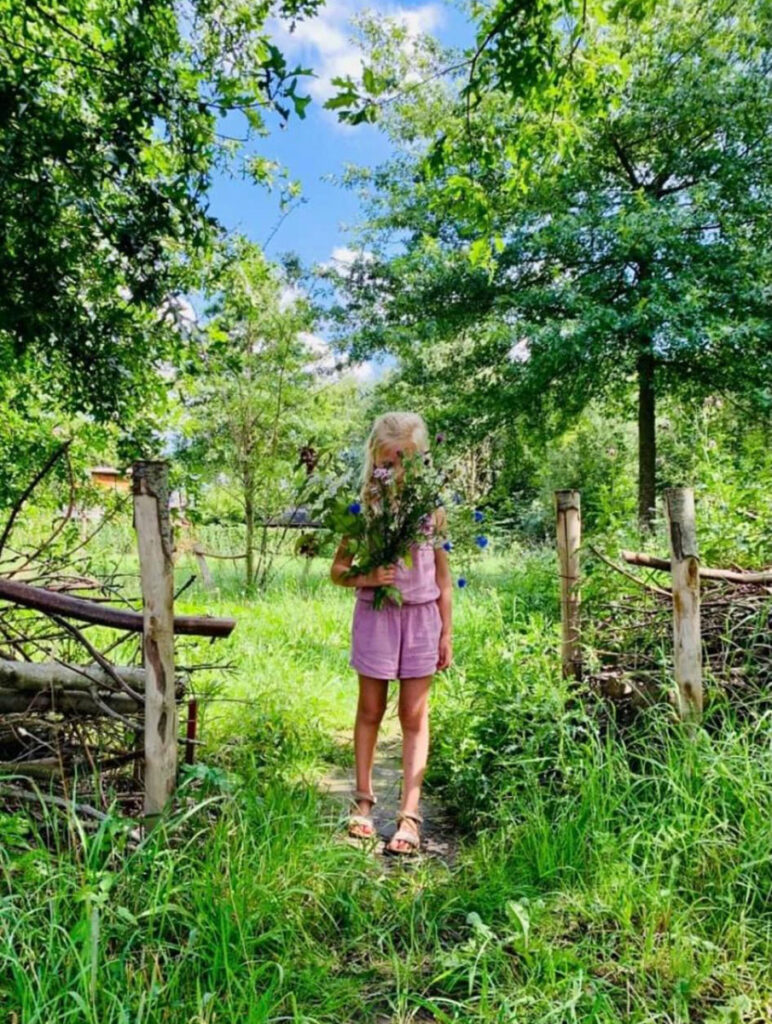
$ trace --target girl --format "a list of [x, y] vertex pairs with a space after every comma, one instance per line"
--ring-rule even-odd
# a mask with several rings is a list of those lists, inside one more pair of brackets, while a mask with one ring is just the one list
[[[359, 695], [354, 734], [357, 785], [353, 797], [357, 812], [349, 819], [349, 834], [363, 839], [376, 835], [371, 813], [377, 799], [372, 791], [372, 770], [378, 730], [386, 708], [388, 680], [399, 679], [399, 717], [403, 735], [403, 779], [401, 807], [397, 820], [398, 828], [386, 848], [388, 853], [401, 854], [415, 853], [420, 847], [420, 792], [429, 750], [428, 698], [434, 672], [448, 667], [452, 662], [451, 615], [452, 585], [446, 553], [433, 539], [412, 546], [412, 567], [408, 569], [399, 563], [362, 575], [345, 576], [353, 562], [344, 536], [335, 555], [330, 575], [335, 584], [356, 588], [357, 595], [352, 626], [351, 665], [358, 673]], [[362, 483], [362, 503], [372, 500], [370, 487], [375, 469], [392, 469], [398, 487], [402, 474], [402, 455], [428, 452], [428, 431], [422, 418], [416, 414], [395, 411], [376, 418], [366, 446]], [[404, 595], [401, 607], [389, 601], [376, 611], [372, 605], [374, 587], [395, 584]], [[439, 508], [431, 514], [435, 533], [444, 526], [444, 512]]]

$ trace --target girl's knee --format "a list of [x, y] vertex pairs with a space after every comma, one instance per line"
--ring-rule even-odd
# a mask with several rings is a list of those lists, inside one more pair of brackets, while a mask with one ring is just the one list
[[386, 710], [386, 703], [369, 703], [360, 703], [357, 710], [357, 717], [360, 722], [364, 724], [373, 726], [380, 725]]
[[428, 727], [428, 707], [424, 704], [418, 707], [399, 707], [399, 718], [403, 733], [408, 732], [419, 733]]

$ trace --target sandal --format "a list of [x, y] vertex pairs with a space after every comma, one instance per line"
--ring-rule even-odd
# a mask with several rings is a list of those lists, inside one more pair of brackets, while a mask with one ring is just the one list
[[[349, 816], [348, 825], [348, 833], [350, 837], [361, 839], [370, 839], [375, 837], [376, 831], [372, 816], [362, 814], [358, 806], [359, 801], [366, 800], [371, 803], [371, 808], [377, 804], [377, 799], [374, 794], [362, 791], [356, 790], [351, 794], [350, 801], [354, 809], [354, 813]], [[365, 828], [371, 831], [367, 834], [363, 834], [351, 830], [354, 828]]]
[[[384, 849], [384, 853], [393, 856], [399, 856], [414, 857], [420, 850], [421, 837], [417, 826], [423, 822], [423, 817], [417, 812], [400, 811], [397, 817], [398, 830], [394, 834], [389, 842], [402, 841], [411, 845], [412, 849], [407, 851], [394, 849], [388, 844]], [[403, 820], [410, 820], [416, 824], [416, 831], [399, 827]]]

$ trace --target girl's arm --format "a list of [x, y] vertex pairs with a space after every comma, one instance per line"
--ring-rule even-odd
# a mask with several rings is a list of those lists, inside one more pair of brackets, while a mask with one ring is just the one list
[[[439, 546], [435, 551], [435, 566], [437, 583], [440, 589], [440, 593], [437, 602], [442, 622], [442, 627], [439, 645], [437, 670], [441, 670], [450, 666], [452, 662], [452, 578], [446, 552]], [[437, 530], [444, 531], [445, 527], [445, 514], [443, 509], [438, 509], [436, 515]]]
[[349, 576], [344, 575], [351, 568], [353, 561], [353, 556], [348, 549], [348, 538], [344, 536], [339, 545], [334, 557], [330, 573], [331, 581], [338, 585], [348, 587], [372, 587], [394, 585], [396, 567], [380, 567], [368, 574], [360, 574]]

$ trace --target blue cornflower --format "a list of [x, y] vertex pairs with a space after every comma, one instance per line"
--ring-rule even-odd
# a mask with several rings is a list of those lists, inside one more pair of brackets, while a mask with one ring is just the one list
[[488, 538], [483, 535], [479, 535], [475, 538], [475, 542], [481, 549], [486, 547], [488, 543]]
[[462, 577], [460, 577], [457, 582], [457, 584], [459, 588], [463, 588], [467, 586], [467, 582], [466, 578]]
[[473, 518], [475, 522], [482, 522], [484, 519], [484, 515], [482, 511], [475, 509], [473, 513]]
[[442, 546], [443, 548], [446, 552], [450, 552], [452, 550], [453, 546], [452, 542], [450, 540], [446, 540], [443, 544]]
[[353, 502], [348, 507], [348, 511], [353, 514], [357, 515], [361, 513], [361, 504], [358, 502]]

